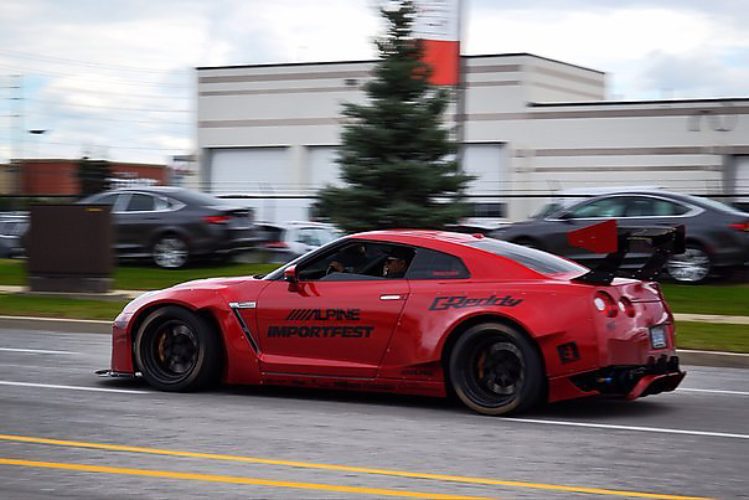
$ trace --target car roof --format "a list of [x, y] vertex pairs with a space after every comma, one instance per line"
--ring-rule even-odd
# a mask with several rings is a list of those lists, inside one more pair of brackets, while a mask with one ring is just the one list
[[634, 185], [632, 186], [610, 186], [588, 187], [583, 187], [564, 189], [556, 192], [555, 195], [573, 195], [577, 194], [586, 195], [600, 195], [612, 193], [635, 191], [659, 191], [663, 189], [662, 187], [654, 185]]
[[328, 229], [335, 229], [332, 225], [324, 223], [308, 221], [302, 221], [276, 222], [270, 222], [260, 221], [255, 224], [262, 226], [271, 227], [281, 229], [285, 229], [303, 227], [319, 228]]
[[165, 193], [177, 193], [186, 191], [186, 189], [184, 188], [173, 186], [147, 186], [135, 186], [113, 189], [105, 192], [110, 193], [133, 192], [142, 192]]
[[370, 239], [387, 242], [427, 246], [431, 246], [435, 243], [459, 245], [463, 246], [468, 243], [484, 237], [483, 235], [477, 234], [476, 235], [435, 230], [399, 229], [371, 231], [352, 235], [351, 238], [358, 239]]

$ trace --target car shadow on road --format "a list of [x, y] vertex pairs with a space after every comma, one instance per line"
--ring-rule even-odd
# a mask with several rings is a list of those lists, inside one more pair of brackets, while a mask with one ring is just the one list
[[678, 411], [677, 408], [662, 399], [652, 398], [645, 398], [632, 401], [609, 397], [591, 397], [545, 405], [523, 416], [534, 418], [587, 419], [594, 418], [599, 421], [625, 417], [629, 419], [647, 419], [657, 416], [661, 416]]
[[[249, 404], [254, 396], [281, 402], [310, 402], [351, 404], [360, 407], [362, 412], [382, 411], [389, 414], [393, 408], [421, 409], [446, 414], [455, 414], [480, 416], [470, 411], [456, 398], [442, 398], [374, 392], [361, 392], [311, 388], [302, 388], [279, 386], [222, 386], [210, 390], [192, 394], [198, 394], [204, 397], [214, 395], [219, 399], [221, 395], [247, 397]], [[675, 412], [678, 409], [663, 399], [647, 398], [631, 401], [621, 399], [601, 397], [588, 398], [543, 405], [535, 409], [517, 416], [529, 418], [560, 419], [595, 419], [599, 421], [612, 420], [624, 417], [630, 419], [646, 419]], [[114, 378], [102, 379], [98, 385], [102, 387], [121, 389], [154, 390], [141, 377], [136, 378]]]

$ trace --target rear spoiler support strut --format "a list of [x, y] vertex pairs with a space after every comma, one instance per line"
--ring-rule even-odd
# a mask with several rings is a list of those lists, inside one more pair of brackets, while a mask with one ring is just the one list
[[[633, 229], [619, 230], [616, 221], [612, 220], [569, 232], [567, 236], [570, 245], [598, 253], [608, 253], [602, 262], [586, 274], [573, 279], [575, 282], [600, 285], [609, 285], [616, 276], [650, 281], [656, 279], [671, 255], [683, 253], [685, 249], [685, 230], [683, 225], [672, 227], [648, 227]], [[630, 250], [631, 242], [643, 241], [653, 248], [653, 253], [643, 266], [633, 271], [625, 271], [619, 269], [625, 257]]]

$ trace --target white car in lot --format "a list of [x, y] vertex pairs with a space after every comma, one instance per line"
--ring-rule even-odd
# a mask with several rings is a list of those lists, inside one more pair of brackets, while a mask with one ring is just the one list
[[261, 222], [256, 224], [263, 242], [262, 246], [265, 251], [270, 253], [270, 261], [280, 263], [287, 262], [334, 240], [341, 236], [341, 232], [331, 225], [313, 222], [301, 222], [269, 223]]

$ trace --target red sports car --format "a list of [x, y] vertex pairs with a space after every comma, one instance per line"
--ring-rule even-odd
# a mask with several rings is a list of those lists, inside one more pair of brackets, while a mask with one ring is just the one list
[[[193, 281], [160, 291], [147, 293], [132, 301], [114, 321], [112, 367], [103, 373], [114, 376], [134, 376], [139, 373], [151, 386], [168, 391], [191, 391], [217, 383], [283, 385], [441, 396], [453, 393], [466, 405], [481, 414], [500, 415], [526, 410], [535, 404], [603, 394], [633, 398], [675, 389], [684, 377], [675, 354], [673, 317], [655, 281], [615, 277], [611, 270], [592, 270], [551, 254], [475, 235], [430, 231], [392, 230], [357, 234], [337, 240], [264, 276]], [[594, 247], [607, 242], [594, 232]], [[609, 265], [621, 260], [613, 252]]]

